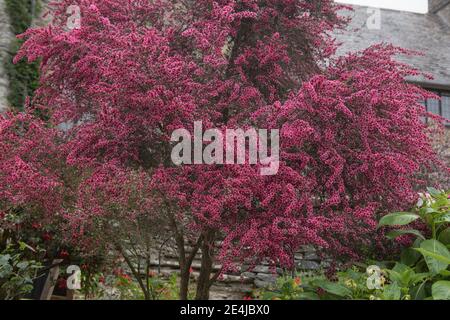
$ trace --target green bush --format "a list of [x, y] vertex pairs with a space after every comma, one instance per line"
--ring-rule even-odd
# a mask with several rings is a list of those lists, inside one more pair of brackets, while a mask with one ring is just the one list
[[23, 243], [20, 243], [16, 246], [9, 245], [6, 250], [0, 253], [0, 300], [13, 300], [22, 298], [33, 290], [33, 280], [36, 278], [38, 270], [41, 269], [42, 265], [34, 260], [29, 260], [26, 256], [26, 251], [31, 250], [35, 250]]
[[[321, 274], [310, 277], [282, 277], [274, 287], [256, 293], [256, 297], [264, 299], [305, 300], [421, 300], [450, 300], [450, 273], [449, 269], [450, 261], [450, 192], [440, 191], [429, 187], [427, 194], [421, 194], [417, 205], [409, 212], [398, 212], [386, 215], [379, 221], [379, 227], [393, 227], [394, 229], [386, 234], [389, 239], [394, 239], [401, 236], [414, 236], [415, 240], [412, 246], [403, 250], [397, 262], [372, 262], [366, 265], [356, 265], [349, 269], [338, 273], [332, 282]], [[424, 231], [408, 227], [412, 225], [421, 226]]]
[[[379, 227], [396, 227], [386, 235], [392, 239], [405, 235], [411, 235], [415, 237], [414, 245], [402, 251], [400, 262], [396, 264], [397, 270], [388, 270], [391, 280], [400, 283], [404, 288], [408, 287], [416, 299], [450, 299], [450, 273], [449, 269], [450, 261], [450, 191], [440, 191], [430, 187], [427, 194], [422, 194], [415, 208], [408, 212], [398, 212], [384, 216], [379, 223]], [[413, 227], [409, 227], [414, 223], [416, 226], [419, 222], [427, 227], [429, 235], [425, 234]], [[418, 283], [411, 283], [415, 276], [422, 278]]]

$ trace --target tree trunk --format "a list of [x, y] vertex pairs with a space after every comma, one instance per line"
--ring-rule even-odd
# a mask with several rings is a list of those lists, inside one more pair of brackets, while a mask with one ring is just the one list
[[180, 300], [188, 300], [189, 281], [190, 279], [189, 269], [187, 269], [184, 267], [182, 268], [180, 268], [180, 291], [179, 296], [180, 294]]
[[196, 300], [208, 300], [211, 284], [211, 275], [213, 271], [213, 257], [211, 253], [213, 246], [214, 236], [213, 232], [207, 232], [204, 236], [202, 247], [201, 266], [199, 277], [197, 283]]

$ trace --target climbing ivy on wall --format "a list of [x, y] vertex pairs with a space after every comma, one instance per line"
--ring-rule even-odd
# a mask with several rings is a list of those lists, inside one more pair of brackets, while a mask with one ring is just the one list
[[[8, 58], [4, 60], [6, 73], [9, 79], [9, 88], [8, 103], [14, 108], [22, 110], [24, 106], [26, 96], [32, 96], [38, 85], [39, 77], [39, 73], [38, 69], [39, 63], [35, 62], [30, 64], [23, 60], [14, 65], [12, 60], [24, 41], [19, 39], [14, 39], [11, 43]], [[31, 26], [33, 19], [40, 11], [40, 5], [39, 0], [5, 0], [6, 6], [6, 10], [10, 20], [12, 32], [16, 35], [25, 32], [28, 27]]]

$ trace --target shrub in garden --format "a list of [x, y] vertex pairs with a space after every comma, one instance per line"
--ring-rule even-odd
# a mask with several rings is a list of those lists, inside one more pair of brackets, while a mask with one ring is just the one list
[[[120, 172], [147, 176], [150, 182], [149, 202], [158, 204], [154, 211], [167, 225], [177, 245], [180, 270], [180, 297], [186, 300], [189, 286], [189, 270], [196, 254], [201, 248], [202, 266], [197, 283], [196, 299], [208, 299], [210, 287], [223, 271], [236, 269], [242, 260], [253, 266], [264, 258], [274, 264], [292, 267], [292, 255], [304, 243], [318, 246], [341, 257], [359, 258], [361, 251], [375, 248], [385, 254], [384, 237], [376, 228], [379, 214], [409, 208], [415, 200], [415, 190], [421, 184], [416, 173], [438, 162], [428, 138], [429, 129], [419, 119], [427, 113], [418, 102], [432, 96], [425, 91], [406, 82], [405, 78], [420, 72], [394, 60], [395, 55], [412, 53], [386, 45], [379, 45], [335, 60], [336, 43], [330, 34], [333, 29], [345, 27], [346, 20], [337, 13], [343, 7], [330, 0], [314, 1], [214, 1], [206, 0], [185, 2], [100, 0], [82, 1], [65, 0], [55, 5], [53, 26], [29, 30], [22, 36], [26, 41], [15, 61], [27, 57], [30, 63], [41, 57], [41, 84], [33, 101], [33, 107], [48, 112], [51, 124], [72, 123], [63, 143], [67, 164], [89, 172], [98, 172], [112, 165]], [[202, 120], [206, 128], [281, 128], [281, 160], [278, 175], [261, 177], [258, 165], [175, 166], [170, 159], [172, 131], [182, 127], [192, 131], [194, 120]], [[108, 219], [129, 189], [123, 185], [99, 195], [91, 188], [92, 180], [84, 179], [79, 188], [93, 194], [88, 206], [81, 202], [67, 214], [89, 226]], [[66, 8], [78, 4], [83, 14], [80, 29], [68, 30]], [[134, 218], [135, 212], [121, 203], [118, 212]], [[223, 268], [213, 275], [214, 262], [220, 262]]]
[[[383, 217], [380, 221], [380, 226], [395, 226], [404, 228], [393, 230], [386, 235], [390, 238], [396, 238], [406, 234], [410, 234], [416, 238], [413, 245], [402, 252], [401, 263], [397, 265], [397, 270], [388, 271], [391, 279], [397, 279], [402, 281], [403, 287], [409, 288], [411, 292], [417, 298], [426, 298], [431, 296], [436, 299], [450, 299], [450, 219], [450, 192], [439, 191], [433, 188], [429, 188], [429, 193], [422, 195], [418, 202], [416, 207], [410, 212], [399, 212], [390, 214]], [[424, 233], [416, 229], [408, 228], [414, 222], [419, 222], [425, 225], [428, 233]], [[407, 281], [417, 279], [416, 283], [411, 284]]]
[[[411, 246], [404, 248], [397, 262], [371, 262], [372, 265], [359, 265], [337, 273], [333, 282], [323, 276], [287, 277], [280, 279], [276, 287], [258, 294], [263, 299], [284, 299], [288, 300], [329, 299], [401, 300], [421, 300], [425, 299], [450, 300], [450, 192], [439, 191], [433, 188], [429, 188], [429, 193], [422, 194], [416, 206], [409, 212], [399, 212], [386, 215], [380, 220], [379, 226], [403, 227], [389, 232], [385, 235], [392, 240], [398, 237], [416, 238]], [[423, 231], [406, 227], [414, 222], [419, 226], [424, 226]]]
[[50, 127], [46, 123], [32, 115], [23, 113], [7, 113], [0, 115], [0, 252], [2, 252], [2, 289], [4, 298], [21, 298], [33, 288], [32, 283], [36, 274], [36, 266], [51, 264], [52, 259], [59, 257], [63, 237], [60, 232], [63, 220], [61, 215], [65, 197], [70, 198], [66, 182], [71, 176], [71, 171], [64, 166], [64, 156], [57, 147], [58, 131]]
[[24, 238], [33, 242], [49, 240], [50, 235], [44, 226], [49, 226], [49, 229], [58, 227], [59, 217], [55, 214], [61, 211], [65, 186], [63, 182], [63, 155], [59, 151], [55, 142], [57, 138], [57, 131], [49, 127], [42, 121], [28, 114], [9, 114], [0, 115], [0, 222], [0, 249], [5, 250], [8, 243], [12, 241], [16, 243]]
[[38, 261], [27, 259], [26, 251], [30, 250], [34, 252], [35, 250], [21, 241], [18, 246], [8, 245], [6, 249], [0, 252], [0, 300], [13, 300], [22, 298], [32, 291], [33, 287], [33, 280], [38, 276], [38, 271], [43, 267]]

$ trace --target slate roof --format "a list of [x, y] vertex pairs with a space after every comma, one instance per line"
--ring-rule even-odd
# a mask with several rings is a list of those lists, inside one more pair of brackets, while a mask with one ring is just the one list
[[429, 80], [422, 77], [409, 80], [433, 88], [450, 90], [450, 19], [445, 19], [450, 11], [450, 3], [438, 14], [421, 14], [381, 9], [381, 28], [377, 30], [370, 30], [367, 26], [367, 20], [372, 14], [367, 7], [353, 6], [354, 12], [345, 11], [343, 14], [352, 16], [352, 21], [346, 31], [336, 31], [337, 40], [343, 44], [338, 51], [338, 56], [350, 51], [362, 50], [375, 43], [387, 42], [403, 48], [416, 50], [425, 53], [425, 56], [399, 57], [400, 60], [405, 61], [423, 71], [430, 73], [434, 76], [434, 80]]

